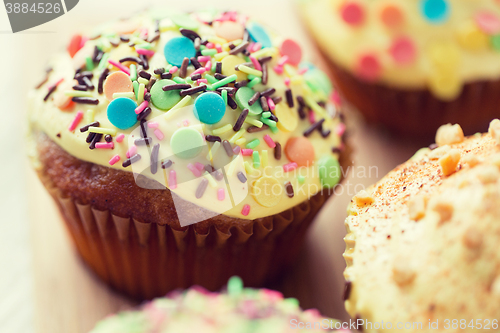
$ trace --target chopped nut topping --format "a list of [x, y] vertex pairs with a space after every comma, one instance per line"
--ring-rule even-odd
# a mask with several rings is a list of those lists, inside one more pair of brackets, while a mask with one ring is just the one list
[[429, 155], [429, 159], [434, 160], [438, 159], [451, 150], [449, 149], [451, 149], [449, 145], [445, 145], [440, 147], [439, 147], [431, 151]]
[[481, 167], [481, 168], [478, 173], [478, 177], [483, 184], [486, 184], [496, 182], [500, 177], [500, 172], [497, 167], [496, 167], [492, 165], [488, 165]]
[[440, 225], [450, 220], [453, 214], [454, 209], [452, 204], [447, 202], [442, 201], [435, 204], [432, 209], [439, 214], [440, 219], [439, 222]]
[[480, 163], [480, 161], [478, 157], [474, 155], [470, 154], [468, 154], [463, 157], [462, 156], [462, 160], [465, 164], [466, 163], [471, 167], [473, 167]]
[[477, 249], [481, 246], [482, 240], [482, 236], [480, 232], [475, 228], [471, 227], [469, 227], [464, 234], [462, 240], [465, 246], [470, 249]]
[[499, 119], [495, 119], [491, 121], [489, 127], [488, 132], [493, 138], [496, 142], [497, 145], [500, 145], [500, 121]]
[[452, 144], [459, 143], [463, 142], [464, 138], [464, 134], [462, 128], [457, 124], [454, 125], [448, 124], [442, 126], [437, 130], [436, 137], [436, 142], [438, 146], [442, 146], [448, 144]]
[[411, 283], [414, 279], [416, 275], [415, 271], [409, 264], [407, 258], [402, 257], [398, 257], [394, 260], [393, 269], [393, 279], [399, 286], [403, 286]]
[[409, 214], [411, 219], [417, 221], [425, 216], [425, 211], [426, 201], [424, 197], [422, 196], [418, 196], [409, 202]]
[[456, 170], [458, 163], [460, 160], [460, 151], [457, 149], [451, 149], [451, 150], [440, 158], [439, 159], [439, 163], [442, 169], [443, 174], [446, 176], [453, 174]]
[[353, 197], [353, 199], [357, 206], [358, 206], [362, 207], [367, 205], [371, 205], [375, 200], [369, 193], [364, 190], [361, 191]]

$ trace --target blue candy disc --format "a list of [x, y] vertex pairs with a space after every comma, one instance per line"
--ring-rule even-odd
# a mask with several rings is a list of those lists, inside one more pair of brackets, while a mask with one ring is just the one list
[[270, 38], [265, 29], [260, 25], [254, 22], [253, 22], [247, 25], [247, 31], [248, 31], [251, 38], [256, 42], [257, 42], [261, 43], [262, 47], [273, 47], [272, 42]]
[[169, 64], [180, 67], [182, 64], [182, 62], [185, 57], [190, 58], [196, 56], [196, 51], [193, 42], [189, 38], [185, 37], [177, 37], [172, 39], [167, 42], [164, 48], [164, 54], [167, 61]]
[[107, 109], [107, 116], [109, 121], [116, 127], [120, 129], [127, 129], [135, 125], [137, 121], [137, 116], [134, 110], [137, 108], [137, 104], [131, 99], [123, 97], [114, 99], [108, 106]]
[[423, 16], [429, 21], [433, 23], [439, 23], [443, 22], [448, 18], [449, 14], [449, 5], [447, 0], [422, 0], [420, 5]]
[[223, 117], [225, 113], [226, 109], [226, 105], [222, 97], [215, 93], [204, 93], [196, 98], [194, 105], [194, 113], [197, 118], [202, 122], [208, 124], [214, 124], [220, 121]]

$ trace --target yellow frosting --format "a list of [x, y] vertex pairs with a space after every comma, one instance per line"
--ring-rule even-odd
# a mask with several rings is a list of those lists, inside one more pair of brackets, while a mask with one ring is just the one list
[[[392, 323], [392, 329], [397, 329], [397, 323], [410, 323], [405, 330], [411, 332], [428, 331], [445, 332], [453, 330], [453, 319], [467, 331], [488, 326], [495, 331], [494, 320], [500, 319], [500, 255], [497, 247], [500, 237], [500, 182], [500, 151], [495, 136], [500, 124], [497, 119], [493, 135], [485, 134], [458, 140], [450, 134], [436, 150], [422, 149], [409, 161], [398, 167], [373, 186], [354, 197], [348, 209], [346, 245], [345, 257], [347, 265], [344, 275], [351, 285], [346, 304], [348, 313], [373, 324], [363, 327], [365, 332], [381, 332], [380, 322]], [[448, 134], [458, 133], [457, 127], [446, 125], [438, 135], [441, 140]], [[450, 162], [452, 156], [458, 156], [459, 162]], [[429, 327], [429, 320], [435, 326]], [[451, 171], [444, 173], [452, 165]]]
[[[425, 1], [419, 0], [396, 1], [392, 0], [302, 0], [301, 11], [308, 27], [322, 49], [334, 62], [348, 71], [360, 76], [359, 61], [363, 55], [371, 55], [379, 62], [380, 73], [372, 80], [403, 89], [430, 89], [437, 98], [450, 101], [459, 95], [464, 84], [480, 80], [497, 80], [500, 76], [500, 57], [498, 36], [500, 27], [500, 7], [498, 2], [490, 0], [464, 1], [444, 1], [448, 6], [448, 14], [439, 21], [431, 21], [422, 9]], [[412, 43], [414, 50], [414, 58], [407, 62], [397, 62], [390, 52], [393, 43], [400, 38], [405, 38]], [[345, 4], [355, 4], [363, 11], [363, 18], [360, 24], [348, 24], [341, 16]], [[387, 25], [382, 17], [385, 9], [392, 6], [400, 13], [401, 24]]]
[[[110, 101], [102, 94], [97, 93], [98, 80], [101, 71], [95, 68], [92, 81], [96, 88], [89, 95], [100, 100], [98, 105], [76, 104], [68, 110], [60, 110], [53, 102], [77, 83], [73, 78], [77, 68], [85, 68], [85, 58], [91, 56], [96, 45], [108, 54], [110, 60], [117, 61], [126, 56], [138, 56], [134, 48], [123, 42], [114, 48], [108, 41], [118, 40], [117, 32], [136, 31], [130, 36], [137, 39], [141, 29], [147, 29], [150, 37], [154, 35], [156, 18], [162, 17], [159, 24], [161, 33], [158, 41], [151, 44], [151, 48], [155, 53], [149, 60], [149, 73], [153, 74], [154, 69], [168, 67], [163, 51], [165, 43], [173, 38], [181, 36], [177, 21], [156, 12], [134, 17], [126, 21], [113, 22], [95, 30], [101, 37], [86, 41], [84, 46], [72, 59], [66, 51], [54, 58], [50, 64], [53, 69], [46, 84], [30, 93], [30, 122], [32, 130], [41, 130], [70, 154], [82, 160], [128, 172], [141, 173], [168, 187], [180, 197], [215, 212], [241, 218], [254, 219], [279, 213], [304, 201], [321, 190], [321, 183], [316, 162], [307, 167], [301, 167], [292, 172], [283, 172], [283, 165], [290, 163], [285, 154], [285, 146], [289, 138], [300, 136], [311, 124], [307, 118], [303, 120], [298, 118], [296, 96], [303, 96], [307, 102], [315, 108], [316, 120], [326, 116], [324, 128], [333, 130], [327, 138], [323, 138], [317, 130], [308, 137], [313, 146], [316, 161], [327, 154], [337, 160], [338, 154], [332, 152], [332, 148], [341, 146], [341, 129], [337, 131], [340, 119], [331, 115], [338, 114], [335, 106], [329, 102], [328, 90], [332, 89], [327, 84], [319, 89], [308, 84], [307, 72], [303, 75], [297, 72], [300, 68], [287, 64], [283, 67], [283, 74], [277, 74], [273, 69], [281, 58], [279, 49], [282, 39], [268, 31], [272, 38], [273, 46], [262, 50], [260, 56], [269, 55], [273, 57], [268, 63], [269, 80], [266, 86], [259, 84], [254, 87], [257, 92], [272, 87], [277, 90], [272, 96], [280, 96], [284, 99], [276, 106], [275, 114], [279, 115], [279, 129], [275, 134], [269, 130], [253, 133], [245, 131], [251, 124], [245, 123], [240, 137], [233, 137], [236, 132], [232, 129], [241, 111], [240, 107], [234, 110], [227, 106], [225, 114], [221, 121], [213, 125], [203, 124], [193, 114], [194, 94], [187, 105], [166, 112], [158, 109], [151, 103], [152, 112], [147, 118], [148, 123], [156, 122], [164, 137], [161, 141], [154, 133], [154, 128], [148, 128], [148, 135], [153, 138], [152, 146], [137, 146], [137, 152], [143, 158], [129, 167], [122, 166], [127, 151], [140, 136], [139, 124], [125, 130], [116, 129], [108, 119], [106, 111]], [[243, 148], [254, 139], [259, 139], [260, 143], [254, 150], [259, 152], [261, 166], [254, 168], [252, 156], [235, 156], [232, 162], [221, 145], [212, 157], [215, 168], [224, 168], [228, 184], [205, 175], [208, 185], [201, 199], [194, 197], [201, 178], [195, 178], [186, 165], [198, 162], [207, 165], [210, 145], [214, 149], [214, 144], [205, 145], [201, 153], [194, 158], [186, 160], [175, 157], [170, 146], [170, 139], [175, 130], [188, 126], [205, 135], [217, 133], [224, 140], [231, 140], [233, 148], [237, 144]], [[79, 128], [93, 121], [99, 121], [100, 127], [112, 130], [114, 149], [90, 149], [86, 139], [88, 132], [81, 133]], [[253, 183], [265, 175], [272, 177], [279, 186], [270, 202], [255, 199], [256, 192]], [[228, 42], [216, 35], [215, 25], [197, 24], [196, 32], [203, 38], [222, 47], [224, 52], [230, 51]], [[163, 169], [159, 166], [156, 175], [151, 174], [149, 151], [155, 143], [160, 143], [159, 160], [168, 157], [175, 163], [169, 168]], [[282, 158], [278, 161], [274, 156], [274, 150], [267, 145], [263, 138], [267, 134], [282, 145]], [[61, 78], [65, 79], [45, 103], [43, 99], [50, 86]], [[67, 129], [79, 110], [85, 115], [73, 132]], [[291, 87], [295, 102], [294, 108], [288, 108], [284, 92]], [[168, 183], [170, 170], [176, 170], [178, 186], [173, 190]], [[195, 15], [210, 22], [217, 14], [199, 13], [187, 17], [197, 22]], [[283, 188], [288, 181], [293, 186], [294, 196], [290, 199]], [[221, 187], [225, 192], [225, 199], [219, 202], [217, 193]], [[246, 174], [247, 182], [243, 183], [237, 177], [238, 171]], [[241, 213], [245, 205], [250, 205], [249, 214], [245, 216]], [[325, 109], [311, 101], [323, 101], [328, 103]], [[109, 162], [116, 155], [120, 155], [120, 160], [111, 166]], [[115, 142], [119, 134], [126, 135], [122, 143]], [[119, 70], [115, 67], [107, 64], [111, 73]], [[187, 72], [189, 77], [195, 69], [190, 65]], [[290, 82], [288, 88], [284, 81], [288, 78]], [[240, 52], [241, 63], [246, 61]], [[312, 74], [317, 69], [311, 68], [308, 72]], [[305, 175], [299, 182], [298, 174]], [[229, 70], [221, 74], [230, 75]], [[220, 57], [212, 60], [213, 65]], [[246, 74], [237, 72], [245, 78]], [[229, 127], [224, 132], [223, 126]]]

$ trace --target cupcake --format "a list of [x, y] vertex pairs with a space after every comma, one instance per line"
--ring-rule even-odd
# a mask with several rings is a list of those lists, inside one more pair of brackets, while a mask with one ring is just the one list
[[412, 1], [377, 0], [302, 0], [301, 12], [307, 26], [319, 47], [329, 61], [332, 74], [342, 95], [365, 115], [367, 121], [381, 124], [397, 134], [407, 136], [431, 138], [440, 125], [448, 123], [460, 123], [466, 133], [472, 134], [478, 131], [486, 131], [489, 120], [500, 116], [499, 104], [500, 96], [497, 91], [500, 86], [500, 7], [493, 1], [416, 0]]
[[243, 332], [276, 333], [302, 331], [314, 332], [327, 331], [333, 331], [336, 324], [340, 327], [338, 321], [324, 317], [315, 309], [301, 310], [296, 299], [292, 298], [283, 298], [282, 294], [274, 290], [243, 288], [240, 278], [234, 277], [229, 280], [227, 291], [219, 293], [215, 292], [210, 292], [203, 288], [195, 286], [183, 292], [175, 291], [164, 297], [156, 299], [143, 305], [140, 309], [112, 315], [98, 323], [91, 333], [161, 333], [202, 332], [206, 333]]
[[232, 275], [239, 275], [251, 286], [257, 286], [276, 277], [297, 255], [309, 225], [342, 178], [341, 168], [350, 162], [343, 136], [345, 129], [339, 104], [325, 74], [302, 59], [302, 48], [292, 39], [279, 37], [259, 23], [235, 12], [203, 12], [188, 14], [154, 11], [105, 25], [88, 34], [76, 35], [70, 40], [66, 51], [53, 59], [46, 77], [30, 95], [30, 138], [33, 162], [42, 182], [53, 197], [82, 258], [103, 279], [116, 289], [139, 299], [165, 295], [168, 291], [196, 284], [217, 291]]
[[370, 188], [357, 194], [351, 201], [346, 222], [348, 233], [345, 239], [347, 246], [344, 255], [347, 265], [344, 275], [347, 281], [345, 297], [347, 310], [367, 332], [378, 332], [384, 329], [405, 329], [410, 332], [429, 331], [443, 332], [451, 330], [497, 329], [500, 316], [500, 255], [498, 248], [500, 235], [500, 120], [491, 121], [488, 133], [465, 137], [459, 125], [443, 125], [437, 132], [435, 145], [420, 150], [408, 161], [399, 166]]

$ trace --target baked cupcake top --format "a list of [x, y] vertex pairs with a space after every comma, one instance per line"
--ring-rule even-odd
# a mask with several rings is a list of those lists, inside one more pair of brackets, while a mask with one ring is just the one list
[[493, 0], [461, 1], [439, 0], [302, 0], [301, 11], [309, 28], [324, 52], [328, 54], [335, 63], [364, 80], [382, 83], [404, 89], [429, 89], [437, 97], [444, 100], [451, 100], [460, 94], [463, 85], [468, 82], [498, 79], [500, 75], [500, 4]]
[[[183, 292], [173, 292], [163, 298], [158, 298], [142, 306], [141, 310], [124, 312], [111, 316], [98, 323], [91, 333], [174, 333], [188, 332], [219, 333], [240, 332], [279, 333], [301, 331], [319, 332], [331, 329], [337, 321], [322, 317], [317, 310], [312, 309], [304, 311], [301, 310], [296, 299], [292, 298], [285, 299], [281, 293], [266, 289], [257, 289], [243, 288], [240, 278], [232, 277], [229, 282], [227, 292], [220, 293], [210, 292], [200, 287], [193, 287]], [[314, 325], [315, 321], [321, 325], [306, 327], [307, 323]]]
[[[459, 125], [444, 125], [438, 131], [436, 137], [437, 145], [420, 150], [411, 160], [399, 166], [370, 188], [357, 194], [352, 200], [348, 210], [345, 260], [348, 266], [344, 272], [347, 282], [346, 295], [346, 306], [351, 315], [374, 321], [409, 322], [422, 322], [425, 330], [428, 326], [429, 317], [433, 321], [440, 319], [439, 331], [446, 331], [444, 320], [449, 319], [450, 328], [454, 319], [470, 321], [480, 319], [482, 324], [491, 326], [494, 320], [500, 318], [500, 254], [498, 247], [500, 236], [500, 120], [494, 120], [491, 124], [489, 133], [479, 134], [465, 138]], [[416, 326], [411, 331], [420, 331]]]
[[112, 22], [87, 35], [75, 35], [69, 43], [66, 51], [53, 59], [46, 78], [30, 96], [32, 128], [41, 130], [70, 154], [82, 160], [146, 176], [167, 187], [179, 197], [214, 212], [241, 218], [254, 219], [278, 213], [296, 205], [325, 188], [333, 188], [341, 176], [338, 160], [345, 128], [341, 120], [338, 100], [326, 75], [312, 65], [302, 60], [303, 49], [292, 39], [280, 37], [257, 22], [235, 12], [207, 11], [189, 14], [155, 10], [128, 19]]

